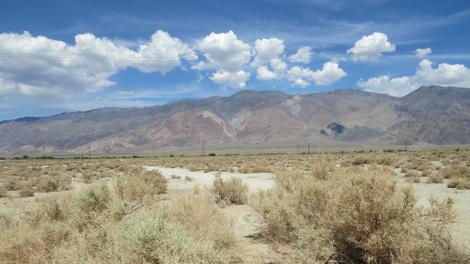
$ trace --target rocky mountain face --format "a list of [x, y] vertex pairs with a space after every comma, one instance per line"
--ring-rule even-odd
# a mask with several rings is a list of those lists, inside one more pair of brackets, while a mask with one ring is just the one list
[[298, 144], [310, 143], [319, 146], [397, 145], [404, 144], [470, 144], [470, 89], [450, 87], [429, 86], [420, 88], [406, 96], [401, 98], [355, 90], [338, 90], [325, 93], [317, 93], [298, 95], [290, 95], [273, 91], [243, 91], [229, 97], [211, 97], [199, 100], [182, 100], [159, 106], [140, 108], [106, 108], [84, 112], [67, 113], [41, 118], [25, 118], [0, 122], [0, 155], [76, 154], [91, 151], [95, 153], [155, 153], [180, 149], [196, 149], [203, 143], [209, 149], [266, 148], [294, 147]]

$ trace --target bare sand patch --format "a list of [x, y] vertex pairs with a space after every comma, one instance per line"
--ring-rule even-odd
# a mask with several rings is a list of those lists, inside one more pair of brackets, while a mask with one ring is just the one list
[[[168, 180], [168, 189], [173, 191], [184, 190], [192, 190], [196, 185], [200, 188], [211, 188], [213, 184], [217, 172], [213, 172], [191, 171], [187, 169], [179, 168], [169, 168], [154, 166], [145, 166], [145, 170], [157, 170]], [[259, 190], [265, 190], [273, 188], [275, 184], [274, 179], [274, 175], [271, 173], [251, 173], [247, 174], [226, 172], [221, 172], [220, 175], [224, 180], [236, 177], [240, 178], [248, 187], [251, 192], [255, 192]]]
[[[426, 183], [426, 177], [423, 177], [420, 183], [406, 183], [412, 185], [418, 198], [418, 205], [426, 207], [430, 205], [429, 200], [430, 198], [443, 199], [449, 198], [453, 199], [455, 203], [454, 205], [457, 215], [455, 223], [451, 225], [452, 234], [456, 241], [458, 243], [464, 247], [468, 251], [470, 251], [470, 190], [458, 190], [447, 187], [448, 180], [444, 180], [444, 182], [439, 184], [433, 183]], [[405, 182], [404, 173], [401, 172], [400, 169], [396, 169], [395, 172], [399, 177], [400, 181]]]

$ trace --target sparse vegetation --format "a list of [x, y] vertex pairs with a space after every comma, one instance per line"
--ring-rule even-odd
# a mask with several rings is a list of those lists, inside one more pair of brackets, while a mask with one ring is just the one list
[[[456, 218], [453, 201], [442, 198], [430, 200], [426, 207], [418, 206], [418, 196], [403, 182], [444, 183], [449, 187], [461, 190], [470, 189], [469, 178], [470, 151], [461, 150], [348, 152], [307, 154], [227, 155], [187, 157], [172, 157], [125, 159], [10, 159], [0, 163], [0, 197], [4, 203], [0, 209], [0, 263], [259, 263], [264, 262], [249, 258], [250, 246], [261, 246], [250, 249], [256, 253], [264, 247], [269, 249], [268, 255], [277, 256], [269, 263], [469, 263], [469, 257], [454, 240], [449, 224], [454, 222]], [[251, 244], [246, 244], [253, 238], [241, 237], [235, 232], [248, 223], [234, 223], [238, 218], [226, 212], [237, 212], [238, 208], [252, 208], [248, 216], [238, 217], [243, 220], [256, 214], [262, 221], [258, 235], [262, 237]], [[249, 190], [242, 178], [254, 176], [227, 177], [219, 172], [248, 173], [275, 173], [275, 188], [264, 191]], [[144, 169], [144, 165], [156, 165], [169, 168], [184, 168], [200, 172], [205, 171], [217, 175], [211, 189], [198, 185], [200, 177], [171, 174], [163, 176], [156, 170]], [[190, 187], [184, 192], [174, 192], [164, 178]]]

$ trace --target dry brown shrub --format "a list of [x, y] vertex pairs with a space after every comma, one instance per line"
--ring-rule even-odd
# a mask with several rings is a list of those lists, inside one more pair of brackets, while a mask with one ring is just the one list
[[337, 171], [329, 181], [293, 181], [300, 186], [295, 186], [292, 193], [276, 191], [266, 192], [258, 194], [256, 207], [264, 217], [266, 224], [265, 233], [267, 237], [276, 241], [291, 244], [297, 249], [298, 261], [309, 263], [335, 261], [342, 263], [465, 263], [469, 258], [457, 250], [449, 236], [447, 225], [452, 220], [452, 204], [448, 203], [440, 204], [435, 202], [431, 211], [421, 211], [416, 205], [416, 201], [412, 189], [400, 187], [389, 170], [371, 167], [366, 170], [353, 170]]
[[62, 191], [71, 189], [71, 178], [70, 176], [62, 175], [48, 176], [50, 175], [39, 176], [39, 180], [36, 186], [36, 191], [39, 192], [49, 192]]
[[243, 204], [247, 202], [248, 187], [243, 183], [241, 179], [236, 177], [225, 180], [221, 178], [220, 174], [215, 176], [214, 185], [211, 191], [214, 195], [217, 203], [234, 204]]
[[161, 194], [166, 193], [167, 188], [167, 184], [165, 178], [157, 171], [129, 171], [135, 174], [130, 174], [118, 178], [116, 184], [116, 191], [119, 197], [124, 200], [132, 202], [143, 202], [147, 198], [154, 198]]
[[458, 178], [456, 179], [450, 179], [447, 186], [449, 188], [455, 188], [459, 190], [470, 189], [470, 182], [463, 178]]
[[3, 198], [8, 196], [7, 190], [2, 186], [0, 186], [0, 198]]
[[434, 174], [428, 177], [428, 183], [442, 183], [444, 179], [442, 176], [443, 175], [438, 174]]
[[325, 180], [328, 178], [330, 169], [329, 168], [331, 165], [324, 162], [318, 162], [320, 163], [315, 163], [312, 169], [312, 176], [316, 179], [321, 180]]
[[19, 191], [20, 198], [21, 197], [30, 197], [34, 196], [34, 190], [32, 186], [28, 184], [24, 184]]
[[236, 239], [232, 231], [229, 220], [222, 214], [220, 210], [213, 202], [213, 197], [205, 194], [200, 195], [188, 195], [178, 199], [172, 203], [168, 208], [168, 214], [172, 222], [178, 223], [187, 229], [198, 234], [199, 235], [208, 237], [211, 240], [215, 242], [214, 246], [218, 249], [230, 249], [236, 246]]

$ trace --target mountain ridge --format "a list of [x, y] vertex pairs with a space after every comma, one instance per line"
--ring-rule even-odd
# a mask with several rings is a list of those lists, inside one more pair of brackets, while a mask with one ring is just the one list
[[[194, 148], [200, 145], [204, 137], [204, 143], [213, 148], [224, 148], [228, 146], [264, 147], [291, 146], [301, 142], [312, 142], [319, 146], [381, 145], [418, 144], [470, 144], [470, 89], [453, 87], [428, 86], [422, 87], [403, 97], [397, 97], [350, 89], [338, 90], [320, 93], [298, 94], [288, 94], [278, 91], [264, 91], [244, 90], [227, 97], [215, 96], [199, 99], [183, 99], [160, 105], [139, 108], [135, 107], [126, 108], [110, 107], [84, 111], [65, 113], [40, 118], [30, 117], [0, 122], [0, 154], [4, 155], [52, 153], [79, 153], [89, 149], [100, 153], [145, 152], [157, 152], [163, 149], [173, 150]], [[344, 132], [330, 134], [325, 132], [331, 122], [344, 127]]]

